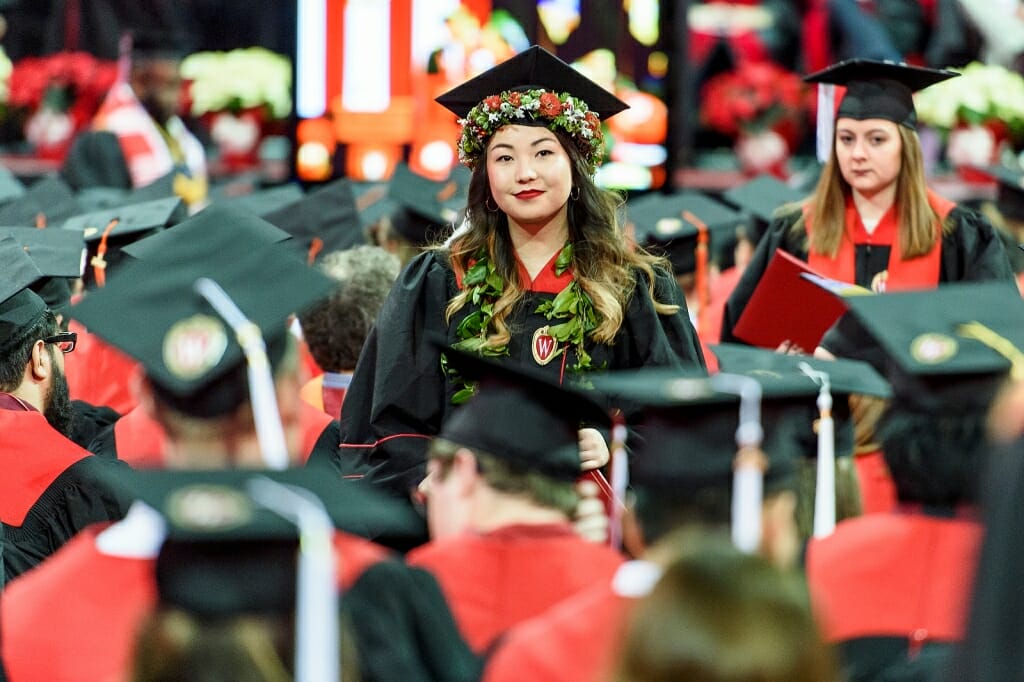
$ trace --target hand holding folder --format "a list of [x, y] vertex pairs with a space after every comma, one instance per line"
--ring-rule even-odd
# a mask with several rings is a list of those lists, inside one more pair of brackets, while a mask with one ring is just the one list
[[734, 328], [735, 336], [750, 344], [765, 348], [776, 349], [786, 340], [808, 352], [813, 352], [824, 334], [847, 309], [841, 298], [850, 295], [871, 294], [868, 289], [825, 277], [816, 272], [805, 262], [778, 248]]

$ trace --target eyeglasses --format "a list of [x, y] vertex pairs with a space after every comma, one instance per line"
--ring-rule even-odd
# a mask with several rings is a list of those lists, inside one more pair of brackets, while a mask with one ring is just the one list
[[77, 340], [77, 332], [63, 332], [55, 335], [43, 338], [42, 341], [47, 344], [55, 344], [62, 353], [70, 353], [75, 349]]

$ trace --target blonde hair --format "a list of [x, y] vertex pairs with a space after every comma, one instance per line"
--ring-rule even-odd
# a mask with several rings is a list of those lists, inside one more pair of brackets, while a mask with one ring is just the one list
[[[901, 258], [908, 259], [926, 255], [934, 247], [938, 238], [936, 226], [940, 218], [928, 201], [924, 164], [918, 135], [915, 131], [901, 125], [897, 125], [901, 142], [901, 167], [896, 180], [895, 202], [898, 210], [899, 239], [902, 249]], [[808, 246], [816, 252], [831, 257], [837, 256], [845, 231], [846, 198], [852, 190], [842, 175], [836, 158], [834, 133], [833, 150], [823, 169], [810, 204], [810, 212], [813, 228]], [[794, 226], [794, 230], [805, 230], [802, 217]], [[943, 230], [950, 230], [948, 223]]]

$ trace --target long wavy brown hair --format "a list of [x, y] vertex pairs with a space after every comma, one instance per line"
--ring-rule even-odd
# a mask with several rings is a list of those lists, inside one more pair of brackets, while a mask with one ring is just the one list
[[[572, 267], [575, 279], [592, 300], [600, 319], [591, 337], [599, 343], [611, 343], [624, 320], [626, 306], [636, 287], [635, 269], [646, 274], [648, 294], [660, 314], [676, 313], [678, 306], [659, 302], [654, 295], [654, 267], [669, 268], [667, 261], [628, 244], [620, 227], [619, 215], [622, 199], [619, 195], [598, 187], [588, 173], [586, 163], [568, 136], [559, 131], [553, 131], [571, 160], [574, 199], [570, 198], [567, 214], [569, 239], [573, 246]], [[476, 165], [470, 181], [467, 214], [469, 229], [448, 245], [450, 261], [455, 272], [464, 273], [479, 250], [485, 248], [494, 267], [505, 283], [502, 295], [495, 303], [488, 343], [490, 347], [502, 347], [510, 341], [511, 333], [506, 322], [508, 316], [525, 295], [525, 285], [520, 280], [506, 215], [502, 212], [487, 210], [487, 203], [493, 204], [485, 161]], [[463, 291], [451, 299], [446, 310], [448, 320], [467, 303], [469, 292]]]
[[[919, 138], [916, 132], [902, 125], [897, 125], [901, 141], [901, 168], [897, 178], [895, 201], [898, 213], [899, 233], [903, 260], [926, 255], [935, 245], [938, 236], [935, 227], [940, 218], [928, 202], [924, 165]], [[810, 246], [814, 251], [832, 257], [836, 256], [845, 233], [845, 216], [846, 198], [853, 190], [842, 176], [836, 156], [834, 135], [832, 152], [823, 169], [810, 204], [813, 229], [810, 238]], [[794, 226], [794, 230], [804, 231], [804, 222], [801, 218]], [[943, 229], [948, 231], [952, 227], [947, 222]]]

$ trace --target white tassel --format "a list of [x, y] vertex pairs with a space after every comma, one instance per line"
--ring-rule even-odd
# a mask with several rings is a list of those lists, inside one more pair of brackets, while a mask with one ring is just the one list
[[736, 432], [737, 455], [734, 467], [731, 516], [731, 530], [733, 543], [741, 552], [754, 553], [758, 551], [761, 543], [763, 492], [763, 477], [766, 461], [760, 450], [763, 437], [760, 410], [762, 392], [760, 384], [754, 379], [748, 376], [719, 373], [710, 378], [711, 385], [717, 391], [740, 396], [739, 423]]
[[614, 499], [611, 508], [610, 531], [610, 541], [613, 548], [622, 550], [622, 522], [627, 488], [629, 480], [629, 465], [626, 447], [627, 427], [623, 421], [617, 421], [614, 425], [612, 431], [612, 479], [611, 483]]
[[830, 390], [829, 374], [811, 369], [806, 363], [802, 363], [801, 370], [819, 384], [819, 393], [816, 402], [819, 412], [817, 439], [817, 465], [813, 530], [813, 536], [819, 539], [833, 534], [836, 524], [835, 473], [835, 451], [834, 420], [832, 416], [833, 399]]
[[271, 469], [285, 469], [289, 466], [288, 452], [276, 398], [274, 383], [264, 341], [258, 327], [246, 318], [244, 314], [218, 283], [204, 276], [195, 282], [194, 288], [232, 328], [247, 360], [247, 371], [250, 393], [250, 398], [258, 440], [264, 462]]
[[340, 680], [338, 604], [335, 557], [333, 546], [334, 526], [320, 499], [303, 488], [280, 483], [266, 477], [258, 477], [248, 481], [249, 493], [256, 502], [294, 523], [299, 530], [299, 548], [295, 626], [295, 682], [335, 682]]
[[817, 94], [816, 148], [817, 159], [821, 163], [825, 163], [829, 158], [832, 152], [835, 120], [835, 84], [819, 83]]

